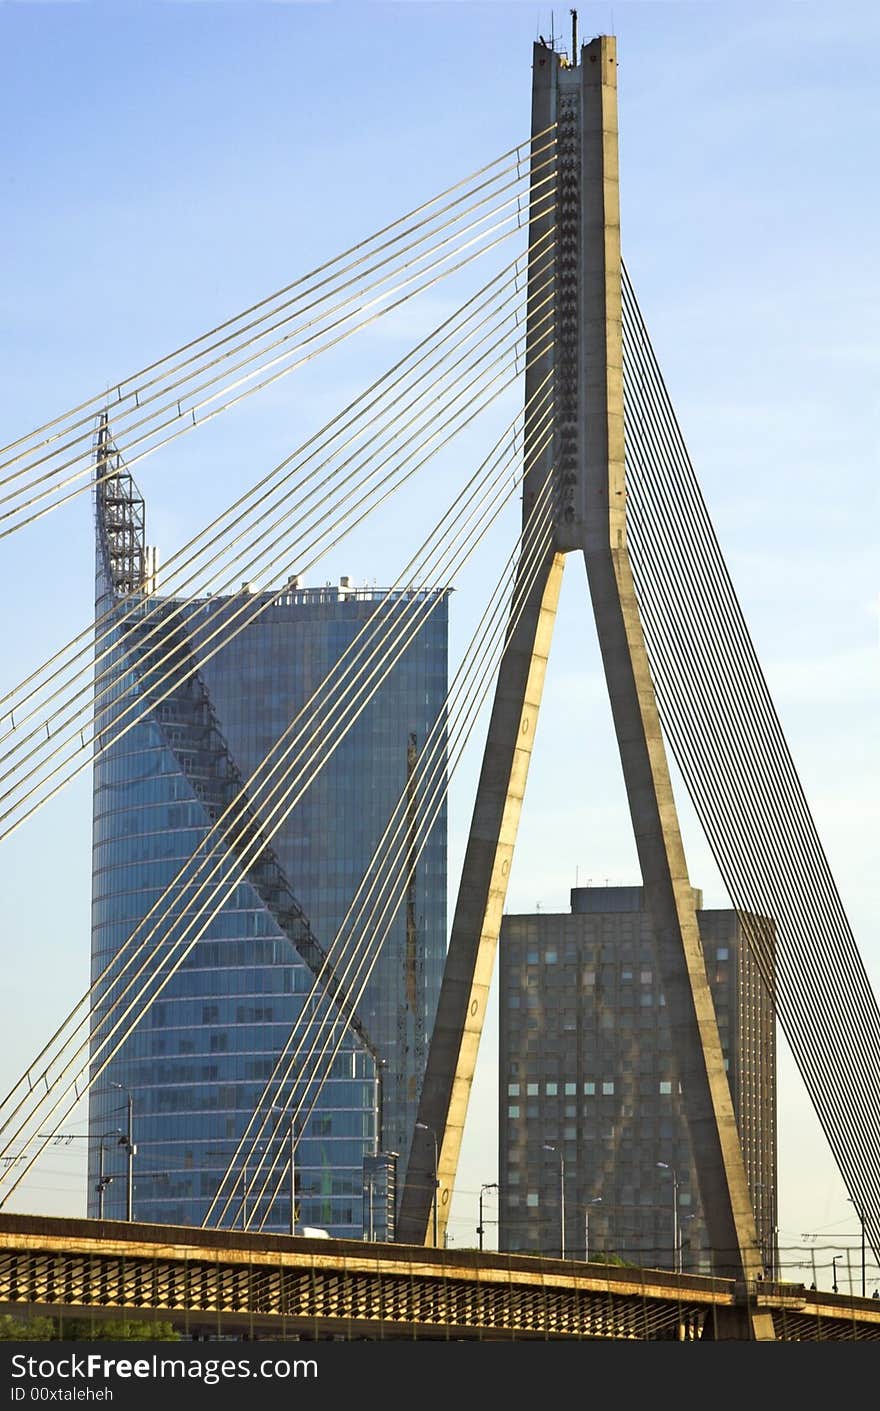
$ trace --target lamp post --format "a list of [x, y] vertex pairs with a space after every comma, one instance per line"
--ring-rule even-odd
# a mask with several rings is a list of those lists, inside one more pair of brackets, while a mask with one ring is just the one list
[[678, 1201], [679, 1182], [676, 1168], [664, 1162], [656, 1162], [657, 1167], [671, 1171], [673, 1190], [673, 1271], [681, 1273], [681, 1264], [679, 1244], [679, 1224]]
[[584, 1220], [585, 1248], [585, 1254], [584, 1256], [585, 1262], [589, 1262], [589, 1223], [590, 1205], [600, 1203], [602, 1203], [602, 1197], [597, 1197], [589, 1201], [585, 1207]]
[[563, 1153], [554, 1145], [545, 1143], [543, 1149], [556, 1153], [559, 1159], [560, 1167], [560, 1257], [565, 1260], [565, 1165]]
[[[696, 1214], [691, 1214], [680, 1216], [678, 1224], [678, 1234], [679, 1244], [678, 1248], [679, 1258], [679, 1272], [683, 1272], [684, 1257], [683, 1259], [685, 1240], [685, 1227], [687, 1223], [695, 1221], [697, 1218]], [[689, 1264], [691, 1261], [691, 1246], [689, 1240]]]
[[477, 1231], [480, 1251], [483, 1250], [484, 1225], [483, 1220], [483, 1192], [490, 1189], [498, 1190], [499, 1186], [497, 1182], [491, 1183], [483, 1183], [480, 1188], [479, 1197], [479, 1211]]
[[98, 1166], [98, 1178], [96, 1186], [98, 1201], [98, 1220], [103, 1219], [104, 1207], [104, 1193], [106, 1188], [114, 1179], [112, 1175], [104, 1176], [104, 1156], [105, 1146], [102, 1138], [99, 1143]]
[[851, 1197], [847, 1197], [848, 1201], [853, 1204], [860, 1222], [861, 1230], [861, 1296], [866, 1297], [866, 1246], [865, 1213], [864, 1206], [859, 1204]]
[[832, 1257], [832, 1291], [837, 1294], [838, 1288], [836, 1272], [836, 1261], [843, 1258], [842, 1254], [839, 1253]]
[[434, 1164], [433, 1171], [434, 1183], [433, 1206], [433, 1240], [434, 1248], [438, 1247], [439, 1242], [438, 1231], [438, 1196], [439, 1180], [438, 1169], [439, 1165], [437, 1135], [433, 1128], [422, 1122], [416, 1122], [414, 1127], [418, 1130], [422, 1130], [430, 1133], [433, 1139]]
[[127, 1158], [126, 1210], [126, 1218], [128, 1222], [133, 1222], [133, 1162], [137, 1149], [133, 1141], [133, 1098], [131, 1092], [119, 1082], [112, 1082], [108, 1085], [125, 1093], [127, 1098], [127, 1130], [119, 1139], [119, 1143], [125, 1150]]
[[295, 1170], [295, 1131], [293, 1115], [291, 1115], [289, 1135], [290, 1183], [290, 1223], [289, 1234], [294, 1237], [296, 1230], [296, 1193]]

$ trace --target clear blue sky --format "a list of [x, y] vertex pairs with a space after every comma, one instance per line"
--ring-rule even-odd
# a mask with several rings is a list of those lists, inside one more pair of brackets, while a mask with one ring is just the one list
[[[619, 46], [623, 250], [802, 779], [874, 988], [880, 988], [878, 912], [878, 415], [880, 287], [878, 181], [880, 12], [874, 4], [617, 3], [580, 6], [580, 36], [613, 31]], [[3, 444], [269, 293], [500, 154], [528, 134], [531, 46], [538, 33], [569, 33], [568, 8], [521, 3], [13, 4], [0, 2], [0, 325], [0, 440]], [[638, 878], [581, 568], [569, 566], [508, 909], [564, 909], [574, 879], [626, 883]], [[13, 1080], [88, 980], [90, 792], [85, 776], [3, 846], [0, 899], [7, 979], [2, 1016], [3, 1076]], [[148, 504], [148, 535], [164, 556], [325, 419], [448, 306], [439, 295], [423, 311], [312, 369], [137, 470]], [[4, 691], [88, 621], [92, 588], [91, 509], [86, 496], [0, 548], [4, 603]], [[796, 1076], [784, 1057], [780, 1082], [781, 1242], [809, 1250], [805, 1232], [852, 1242], [858, 1229]], [[493, 1025], [484, 1040], [450, 1233], [457, 1244], [473, 1242], [478, 1184], [496, 1177]], [[414, 528], [404, 508], [330, 558], [312, 582], [350, 572], [356, 580], [391, 581]], [[489, 561], [464, 578], [453, 601], [453, 659], [494, 571]], [[59, 1152], [24, 1204], [81, 1209]], [[683, 802], [691, 874], [711, 905], [726, 901], [704, 844]], [[457, 871], [475, 783], [474, 770], [453, 792], [451, 869]], [[459, 456], [474, 465], [492, 441], [474, 432]]]

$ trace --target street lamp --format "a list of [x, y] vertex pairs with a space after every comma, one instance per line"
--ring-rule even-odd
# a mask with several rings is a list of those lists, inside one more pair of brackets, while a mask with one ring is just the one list
[[295, 1169], [295, 1127], [293, 1113], [291, 1119], [289, 1133], [290, 1184], [290, 1223], [289, 1234], [294, 1237], [296, 1231], [296, 1192]]
[[544, 1143], [544, 1149], [555, 1153], [559, 1156], [560, 1170], [560, 1258], [565, 1259], [565, 1165], [563, 1153], [555, 1145]]
[[593, 1204], [602, 1203], [602, 1197], [596, 1197], [587, 1203], [585, 1209], [584, 1222], [585, 1244], [585, 1254], [584, 1256], [585, 1262], [589, 1262], [589, 1207]]
[[832, 1290], [834, 1293], [838, 1293], [838, 1288], [836, 1272], [836, 1261], [845, 1257], [839, 1253], [832, 1257]]
[[430, 1132], [433, 1139], [434, 1164], [433, 1171], [434, 1183], [433, 1206], [433, 1240], [434, 1248], [438, 1247], [439, 1242], [438, 1231], [438, 1201], [439, 1181], [438, 1166], [439, 1168], [437, 1135], [433, 1128], [422, 1122], [415, 1122], [415, 1129]]
[[104, 1137], [118, 1134], [118, 1128], [114, 1131], [103, 1134], [99, 1140], [98, 1159], [98, 1180], [95, 1188], [98, 1196], [98, 1219], [103, 1219], [104, 1205], [104, 1193], [107, 1187], [115, 1178], [111, 1175], [104, 1175], [104, 1153], [105, 1149]]
[[137, 1149], [133, 1141], [133, 1098], [131, 1092], [123, 1085], [117, 1082], [112, 1082], [108, 1085], [125, 1093], [127, 1097], [127, 1130], [119, 1139], [119, 1145], [125, 1149], [127, 1160], [126, 1210], [126, 1218], [128, 1222], [133, 1222], [133, 1162]]
[[480, 1188], [479, 1197], [479, 1212], [477, 1232], [479, 1241], [479, 1249], [483, 1251], [483, 1237], [484, 1233], [483, 1214], [483, 1192], [490, 1189], [498, 1190], [499, 1186], [497, 1182], [491, 1183], [483, 1183]]
[[673, 1270], [681, 1273], [681, 1264], [679, 1244], [679, 1224], [678, 1201], [679, 1182], [676, 1168], [664, 1162], [657, 1162], [656, 1166], [661, 1169], [669, 1170], [671, 1172], [673, 1189]]
[[848, 1202], [853, 1204], [860, 1222], [861, 1228], [861, 1296], [866, 1297], [866, 1247], [865, 1214], [864, 1206], [859, 1204], [851, 1197], [847, 1197]]

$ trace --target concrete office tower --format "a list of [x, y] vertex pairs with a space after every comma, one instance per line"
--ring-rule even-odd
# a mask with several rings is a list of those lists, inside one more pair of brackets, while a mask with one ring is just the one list
[[[501, 1249], [560, 1254], [564, 1206], [565, 1256], [575, 1260], [614, 1254], [635, 1265], [711, 1273], [712, 1265], [690, 1141], [679, 1092], [675, 1049], [656, 965], [650, 916], [640, 887], [572, 889], [570, 914], [506, 915], [502, 923], [500, 954], [499, 1171]], [[694, 899], [759, 1236], [768, 1273], [776, 1267], [776, 1117], [775, 1028], [771, 1002], [736, 911], [703, 909], [700, 892]], [[772, 954], [772, 924], [762, 921], [759, 931]]]
[[[134, 1155], [131, 1163], [133, 1216], [142, 1220], [199, 1225], [336, 934], [445, 698], [447, 687], [447, 599], [438, 592], [433, 611], [347, 736], [270, 842], [249, 857], [246, 874], [96, 1084], [90, 1102], [89, 1214], [125, 1219], [129, 1194], [128, 1101], [131, 1096]], [[383, 590], [332, 586], [310, 589], [292, 583], [211, 660], [209, 637], [229, 625], [241, 598], [217, 596], [181, 603], [159, 597], [145, 546], [143, 501], [109, 440], [105, 424], [101, 454], [115, 471], [97, 490], [97, 615], [122, 612], [122, 596], [134, 593], [139, 611], [116, 631], [110, 693], [96, 697], [96, 725], [105, 731], [135, 699], [156, 691], [156, 672], [143, 671], [148, 611], [171, 660], [200, 667], [105, 751], [95, 764], [92, 968], [94, 978], [112, 961], [251, 774], [380, 603], [392, 604]], [[346, 1008], [324, 1003], [324, 1020], [344, 1012], [344, 1038], [310, 1120], [296, 1135], [297, 1223], [356, 1238], [371, 1220], [375, 1238], [390, 1237], [386, 1180], [375, 1183], [376, 1209], [364, 1216], [365, 1159], [409, 1150], [446, 946], [446, 818], [442, 811], [414, 868], [371, 978], [360, 996], [339, 979], [334, 990]], [[290, 1221], [290, 1185], [286, 1183], [248, 1214], [269, 1229], [287, 1231]], [[287, 1161], [290, 1127], [283, 1122], [269, 1153]], [[243, 1191], [266, 1139], [250, 1161], [236, 1163], [236, 1180]], [[192, 902], [170, 934], [178, 937], [197, 908]], [[118, 666], [121, 645], [136, 652], [124, 671]], [[291, 1103], [290, 1080], [274, 1127]], [[262, 828], [256, 806], [247, 828]], [[165, 953], [152, 941], [154, 968]], [[329, 992], [325, 968], [318, 993]]]

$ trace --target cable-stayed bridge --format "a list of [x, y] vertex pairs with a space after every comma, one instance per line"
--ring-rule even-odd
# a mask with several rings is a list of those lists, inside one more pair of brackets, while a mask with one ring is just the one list
[[[619, 249], [615, 44], [605, 37], [583, 46], [577, 65], [536, 44], [531, 136], [451, 189], [238, 316], [6, 447], [0, 537], [14, 536], [84, 492], [96, 492], [102, 574], [96, 618], [3, 699], [3, 837], [11, 836], [77, 775], [104, 762], [149, 721], [198, 787], [208, 822], [173, 876], [3, 1101], [3, 1201], [11, 1196], [164, 995], [238, 887], [251, 886], [309, 972], [309, 990], [205, 1206], [203, 1224], [265, 1230], [286, 1191], [294, 1220], [297, 1144], [338, 1058], [352, 1043], [377, 1056], [362, 1000], [484, 702], [493, 706], [446, 964], [398, 1216], [398, 1241], [424, 1245], [448, 1217], [566, 555], [583, 553], [648, 905], [658, 933], [657, 963], [676, 1039], [680, 1082], [718, 1275], [753, 1293], [766, 1272], [725, 1074], [665, 752], [676, 761], [837, 1165], [875, 1255], [880, 1251], [880, 1016], [748, 632]], [[326, 551], [429, 466], [435, 455], [518, 388], [523, 402], [312, 697], [251, 771], [241, 770], [213, 714], [205, 679], [214, 658], [275, 607]], [[332, 937], [317, 935], [278, 854], [278, 833], [441, 602], [435, 585], [451, 585], [505, 507], [522, 500], [522, 524], [477, 629], [344, 919]], [[138, 463], [463, 271], [490, 273], [448, 319], [165, 563], [159, 575], [146, 547], [143, 503], [133, 473]], [[781, 1335], [755, 1301], [745, 1303], [749, 1336]], [[438, 1186], [415, 1177], [436, 1168]]]

